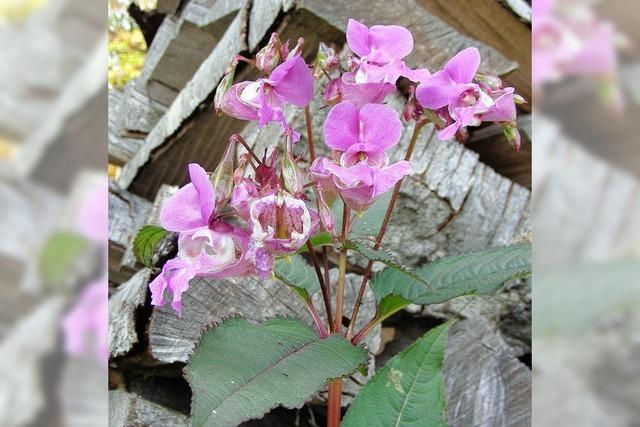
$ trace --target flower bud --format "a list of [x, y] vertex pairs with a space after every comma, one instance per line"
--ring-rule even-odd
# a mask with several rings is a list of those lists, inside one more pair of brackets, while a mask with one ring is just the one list
[[415, 86], [409, 86], [409, 96], [403, 108], [402, 114], [405, 121], [416, 120], [422, 116], [423, 110], [422, 106], [420, 105], [415, 96]]
[[269, 73], [282, 61], [281, 51], [282, 45], [277, 33], [273, 32], [268, 43], [268, 44], [257, 53], [255, 62], [258, 69], [264, 73]]
[[283, 57], [286, 57], [288, 59], [301, 55], [303, 46], [304, 46], [304, 38], [300, 37], [297, 42], [296, 46], [289, 52], [285, 56], [283, 53]]
[[235, 149], [235, 139], [232, 138], [229, 142], [220, 162], [210, 177], [210, 182], [212, 183], [214, 191], [214, 213], [219, 212], [228, 202], [233, 191], [234, 183], [234, 171]]
[[324, 73], [336, 69], [339, 64], [339, 58], [336, 54], [335, 50], [324, 43], [320, 42], [315, 62], [314, 71], [314, 77], [317, 79], [321, 77]]
[[333, 213], [325, 201], [324, 192], [322, 188], [318, 188], [317, 194], [318, 200], [319, 215], [321, 224], [325, 231], [329, 232], [330, 234], [335, 235], [335, 221]]
[[512, 147], [517, 151], [519, 151], [521, 146], [521, 137], [516, 122], [509, 122], [502, 124], [504, 134], [507, 140]]
[[215, 111], [218, 116], [222, 115], [222, 109], [225, 95], [227, 94], [233, 85], [233, 81], [237, 64], [237, 60], [234, 60], [225, 71], [224, 75], [216, 90], [214, 98], [214, 105]]
[[293, 156], [292, 143], [290, 138], [287, 138], [286, 149], [281, 161], [282, 175], [285, 189], [295, 195], [299, 195], [303, 192], [304, 184], [304, 180], [302, 172], [298, 166]]
[[489, 91], [502, 89], [503, 85], [502, 86], [502, 81], [499, 77], [485, 74], [481, 73], [476, 73], [475, 77], [474, 77], [477, 82], [487, 87]]
[[327, 104], [331, 105], [340, 102], [341, 98], [341, 94], [342, 82], [341, 78], [337, 78], [329, 81], [324, 93], [323, 99]]
[[527, 102], [525, 98], [518, 94], [513, 94], [513, 100], [515, 104], [526, 104]]

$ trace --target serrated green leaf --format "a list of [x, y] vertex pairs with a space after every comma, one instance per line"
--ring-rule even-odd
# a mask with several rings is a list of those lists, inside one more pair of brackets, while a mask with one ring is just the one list
[[73, 267], [80, 254], [88, 247], [89, 243], [86, 238], [81, 235], [70, 232], [58, 232], [51, 235], [45, 243], [40, 254], [38, 262], [38, 267], [40, 275], [44, 282], [56, 288], [63, 286]]
[[405, 307], [412, 303], [411, 301], [403, 297], [398, 295], [391, 294], [386, 296], [378, 303], [377, 308], [376, 316], [380, 321], [385, 319]]
[[409, 347], [387, 362], [364, 387], [355, 398], [341, 425], [345, 427], [378, 426], [446, 427], [445, 396], [442, 369], [450, 324], [446, 323], [430, 331]]
[[344, 248], [357, 251], [371, 261], [381, 262], [391, 268], [409, 276], [415, 280], [423, 283], [428, 287], [428, 283], [424, 282], [422, 278], [410, 269], [402, 265], [388, 252], [384, 250], [375, 250], [353, 240], [347, 240], [343, 245]]
[[[333, 238], [330, 233], [326, 232], [321, 232], [311, 237], [310, 240], [311, 244], [316, 248], [324, 246], [332, 245], [334, 242]], [[297, 252], [299, 254], [304, 253], [308, 251], [307, 245], [303, 245]]]
[[306, 294], [307, 296], [313, 294], [319, 290], [319, 282], [315, 270], [301, 255], [296, 254], [288, 257], [277, 259], [274, 264], [274, 276], [279, 279], [289, 286], [293, 287], [296, 292], [302, 297]]
[[456, 297], [473, 293], [486, 294], [494, 292], [509, 280], [528, 276], [531, 272], [531, 244], [520, 244], [509, 246], [501, 247], [450, 257], [442, 258], [427, 264], [414, 272], [423, 280], [416, 280], [394, 269], [386, 268], [372, 277], [371, 286], [378, 301], [390, 294], [399, 295], [418, 304], [431, 304], [440, 303]]
[[151, 225], [144, 225], [138, 232], [134, 240], [133, 247], [133, 252], [138, 261], [148, 267], [152, 267], [153, 255], [155, 249], [160, 240], [168, 234], [168, 231], [159, 226]]
[[192, 415], [193, 426], [235, 426], [244, 421], [260, 417], [266, 412], [279, 405], [289, 408], [299, 408], [330, 379], [350, 375], [367, 362], [366, 349], [350, 345], [343, 336], [336, 334], [322, 339], [308, 326], [295, 319], [277, 318], [256, 326], [241, 318], [231, 318], [219, 326], [204, 333], [185, 369], [187, 379], [193, 392]]

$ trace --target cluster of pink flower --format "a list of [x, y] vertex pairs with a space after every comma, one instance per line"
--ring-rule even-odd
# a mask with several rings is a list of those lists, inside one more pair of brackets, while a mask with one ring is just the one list
[[532, 79], [535, 90], [539, 91], [544, 83], [556, 82], [568, 76], [590, 76], [600, 80], [607, 101], [618, 111], [622, 108], [622, 96], [617, 85], [618, 47], [623, 46], [627, 43], [622, 36], [617, 33], [613, 24], [599, 18], [593, 8], [593, 0], [537, 0], [533, 6], [532, 35], [533, 72]]
[[[409, 161], [400, 161], [390, 164], [386, 151], [399, 142], [402, 126], [398, 112], [384, 104], [385, 97], [396, 89], [396, 81], [402, 76], [412, 82], [411, 93], [403, 112], [405, 120], [432, 121], [440, 129], [439, 138], [450, 139], [467, 126], [477, 126], [483, 122], [498, 122], [509, 130], [510, 142], [518, 148], [519, 140], [514, 121], [516, 117], [515, 103], [521, 101], [512, 88], [504, 88], [497, 77], [477, 74], [481, 56], [475, 48], [466, 49], [450, 60], [441, 71], [432, 74], [426, 69], [410, 69], [403, 60], [413, 49], [413, 37], [406, 28], [398, 26], [366, 26], [354, 20], [348, 20], [347, 41], [352, 54], [342, 61], [331, 48], [321, 44], [313, 72], [301, 56], [303, 42], [301, 38], [292, 50], [274, 34], [266, 47], [257, 54], [255, 61], [239, 58], [233, 61], [216, 92], [215, 104], [218, 111], [239, 119], [257, 121], [260, 127], [272, 122], [280, 124], [283, 130], [284, 150], [278, 167], [278, 147], [260, 161], [253, 153], [244, 153], [234, 171], [235, 145], [242, 138], [234, 135], [220, 164], [211, 176], [195, 163], [188, 166], [191, 182], [166, 201], [161, 212], [161, 224], [165, 229], [179, 233], [177, 257], [167, 262], [159, 276], [150, 284], [153, 304], [162, 305], [164, 291], [168, 288], [173, 294], [173, 308], [181, 312], [181, 295], [187, 289], [189, 280], [197, 276], [215, 278], [256, 274], [262, 278], [270, 277], [275, 257], [296, 253], [320, 228], [334, 234], [334, 219], [330, 207], [339, 196], [348, 208], [360, 213], [370, 207], [379, 196], [389, 190], [412, 170]], [[313, 95], [314, 77], [329, 79], [324, 95], [325, 102], [332, 106], [324, 123], [324, 141], [331, 150], [331, 156], [315, 158], [305, 174], [299, 167], [292, 153], [292, 144], [300, 140], [300, 134], [289, 126], [286, 117], [286, 106], [307, 107]], [[239, 61], [249, 62], [268, 77], [233, 84], [235, 69]], [[244, 225], [227, 221], [227, 206]], [[315, 192], [314, 209], [309, 206], [306, 188]], [[248, 164], [255, 171], [251, 179], [244, 175]]]

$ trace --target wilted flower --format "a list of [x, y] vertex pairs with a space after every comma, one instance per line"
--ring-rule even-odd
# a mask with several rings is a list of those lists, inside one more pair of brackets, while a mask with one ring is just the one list
[[304, 108], [309, 102], [313, 94], [313, 77], [305, 61], [299, 56], [293, 56], [275, 68], [268, 78], [263, 78], [256, 81], [246, 81], [235, 84], [228, 91], [221, 102], [220, 109], [230, 116], [245, 120], [257, 120], [260, 128], [270, 122], [279, 122], [285, 132], [291, 132], [295, 142], [299, 139], [299, 134], [290, 129], [285, 117], [285, 104], [289, 103]]
[[252, 231], [250, 245], [250, 255], [255, 259], [256, 273], [263, 278], [268, 278], [272, 269], [273, 257], [292, 254], [302, 247], [315, 231], [318, 223], [317, 215], [311, 213], [303, 200], [296, 198], [285, 192], [278, 192], [253, 201], [250, 210], [249, 224]]

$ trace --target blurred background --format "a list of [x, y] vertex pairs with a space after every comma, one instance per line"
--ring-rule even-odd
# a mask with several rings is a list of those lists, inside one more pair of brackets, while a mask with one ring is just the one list
[[640, 389], [640, 336], [638, 332], [640, 308], [640, 185], [640, 147], [636, 126], [640, 111], [638, 85], [640, 81], [640, 32], [637, 19], [640, 8], [639, 2], [612, 0], [595, 1], [577, 0], [535, 1], [533, 11], [533, 76], [534, 92], [533, 207], [532, 212], [534, 236], [533, 393], [534, 426], [637, 426], [640, 413], [639, 397]]

